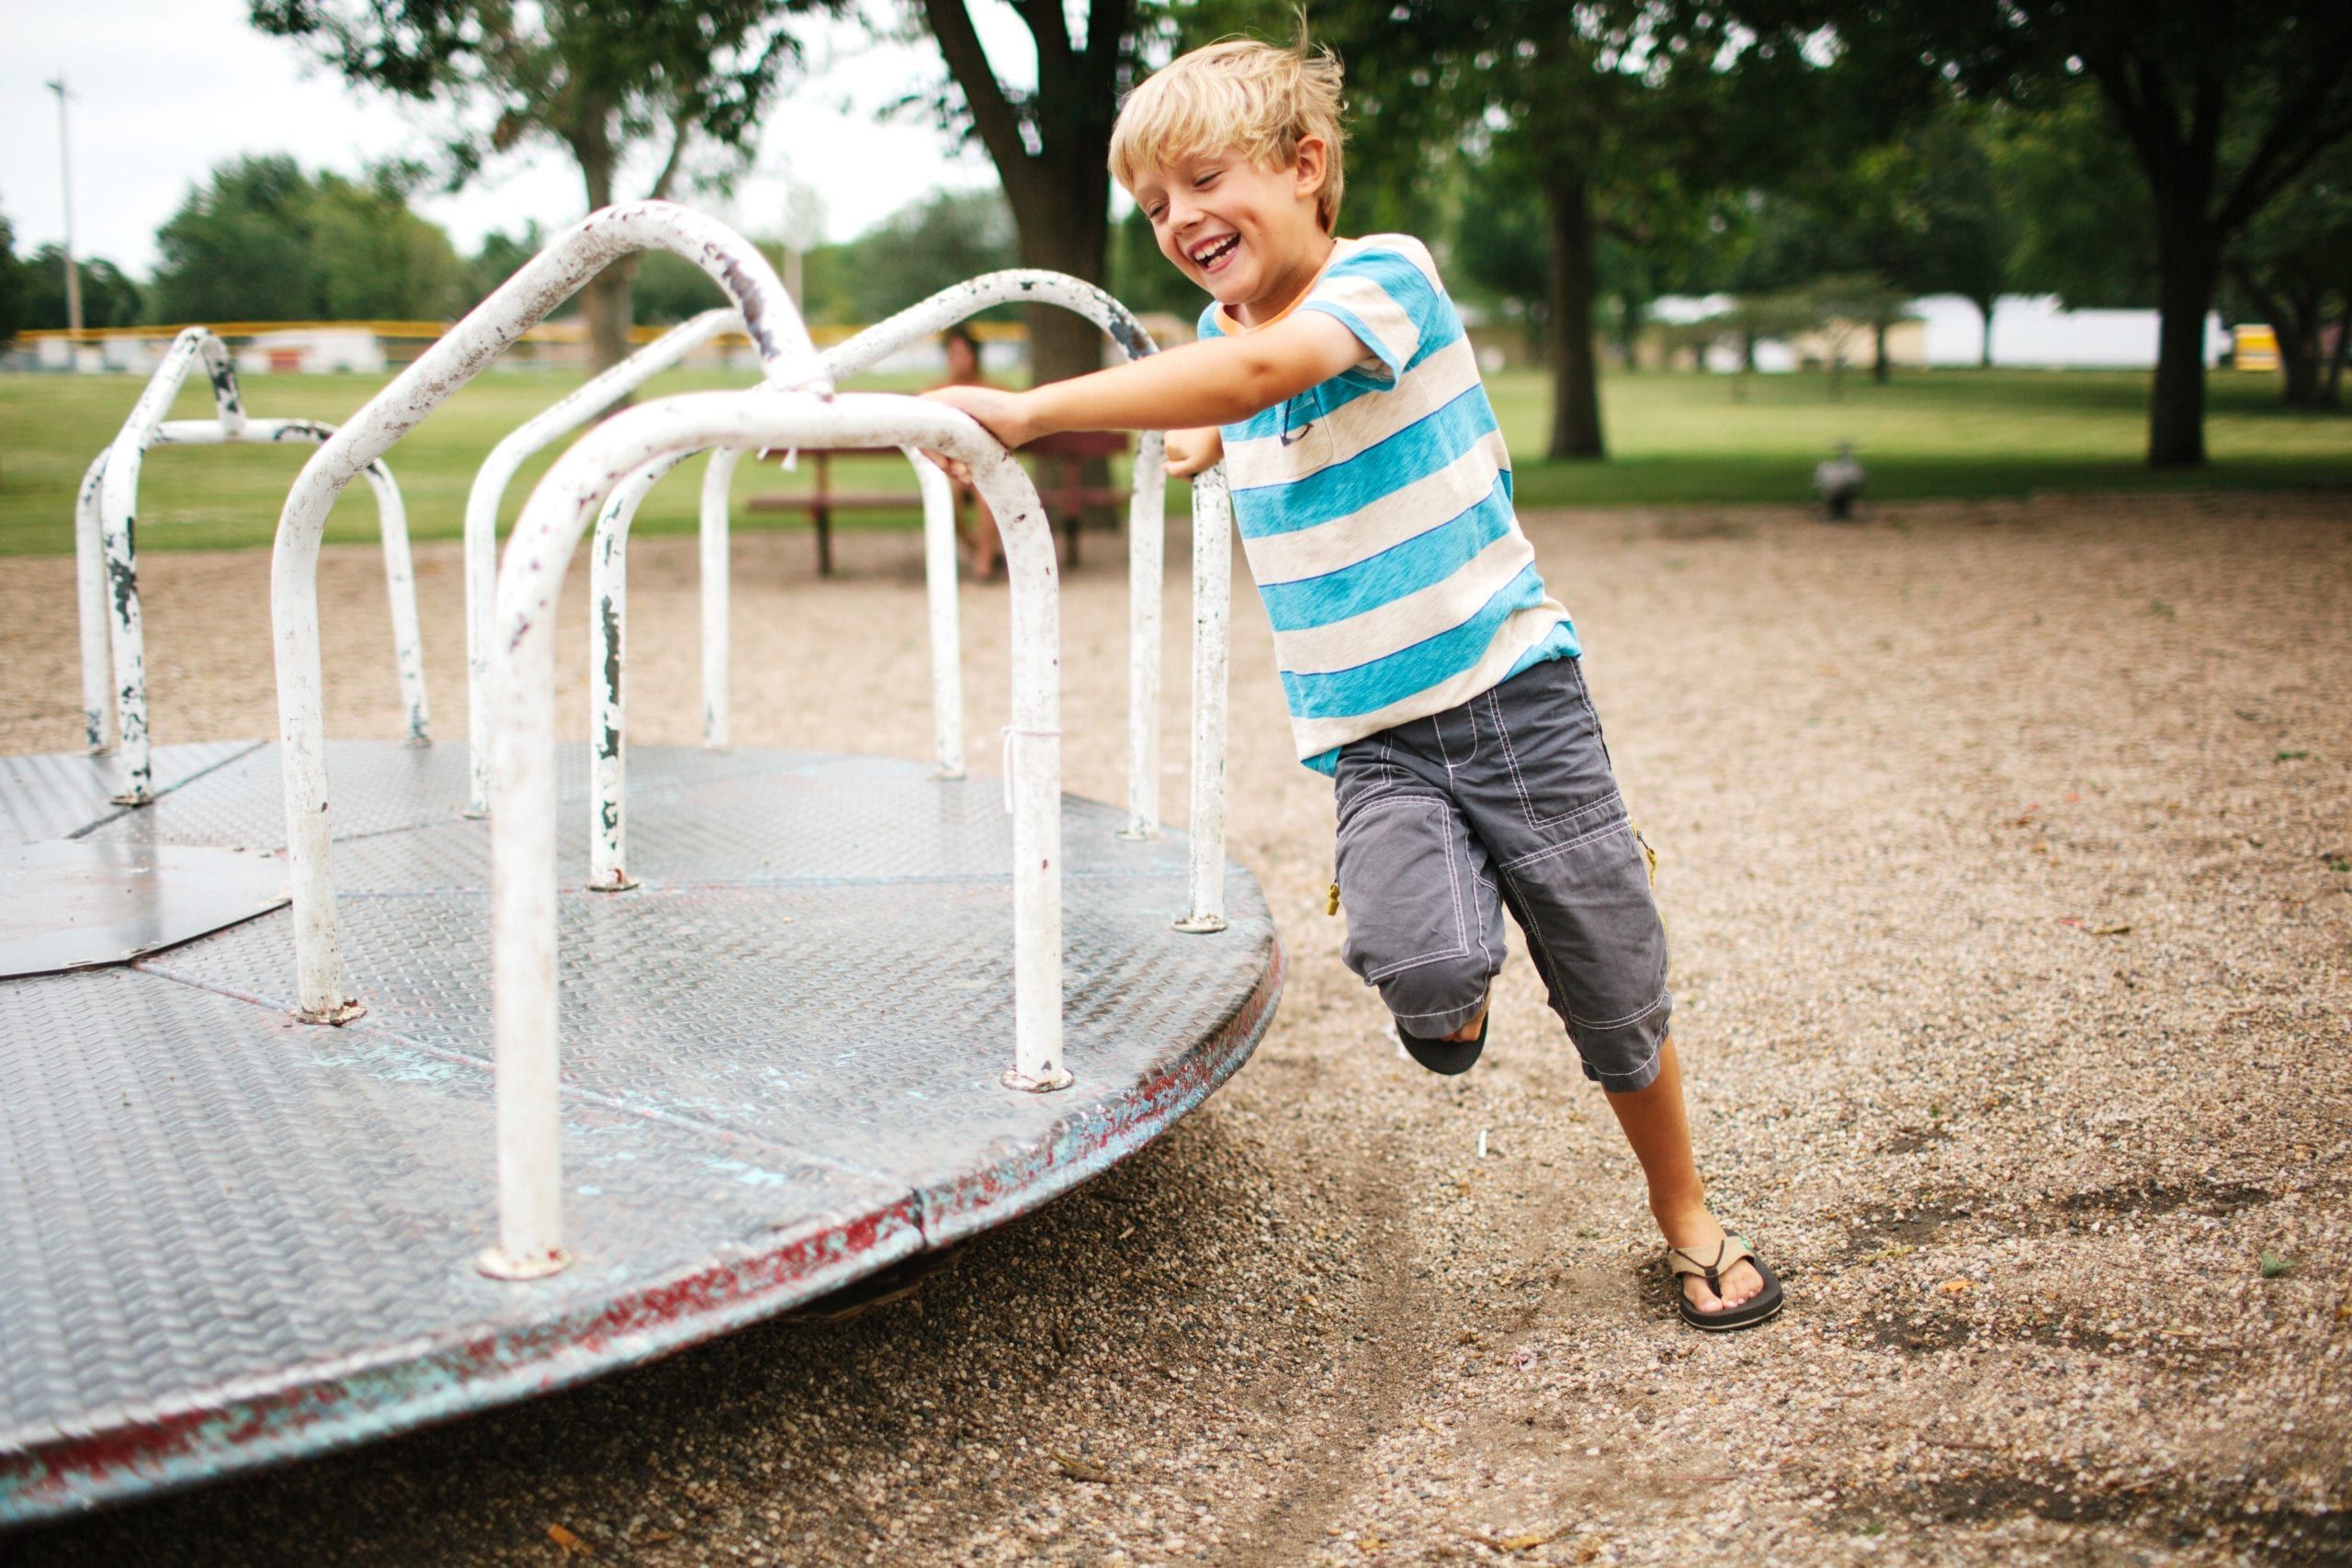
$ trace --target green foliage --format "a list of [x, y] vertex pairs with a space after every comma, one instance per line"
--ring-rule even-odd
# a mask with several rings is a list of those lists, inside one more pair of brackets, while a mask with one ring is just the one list
[[[154, 317], [163, 321], [398, 319], [441, 319], [460, 305], [462, 269], [444, 231], [409, 210], [396, 177], [385, 173], [358, 183], [330, 172], [311, 180], [290, 155], [238, 158], [217, 166], [207, 187], [193, 191], [157, 233], [161, 260], [153, 288]], [[94, 321], [85, 290], [85, 318]]]
[[688, 137], [697, 135], [729, 150], [745, 145], [786, 61], [797, 55], [797, 44], [781, 26], [783, 17], [842, 9], [842, 0], [547, 0], [526, 8], [506, 0], [252, 0], [250, 19], [263, 32], [295, 39], [352, 82], [446, 107], [458, 123], [445, 145], [452, 177], [463, 179], [490, 157], [535, 141], [558, 143], [580, 160], [595, 204], [612, 199], [607, 185], [621, 150], [660, 135], [672, 142], [670, 161], [654, 194], [665, 194]]
[[2016, 235], [2009, 268], [2020, 286], [2033, 292], [2055, 292], [2071, 308], [2145, 308], [2157, 297], [2154, 217], [2146, 177], [2096, 89], [2083, 83], [2021, 106], [1997, 106], [1984, 119], [1988, 155], [2013, 217]]
[[[141, 321], [143, 295], [138, 285], [112, 263], [102, 258], [78, 258], [77, 263], [85, 328], [131, 326]], [[60, 243], [45, 243], [22, 264], [23, 329], [65, 329], [71, 325], [64, 276], [64, 251]]]
[[25, 290], [24, 264], [15, 255], [13, 227], [4, 214], [0, 214], [0, 346], [6, 346], [25, 326]]
[[[475, 255], [465, 262], [458, 283], [464, 307], [469, 310], [496, 289], [544, 248], [548, 240], [538, 222], [532, 219], [515, 235], [494, 230], [485, 235]], [[579, 308], [576, 295], [548, 313], [560, 318], [577, 313]]]
[[993, 191], [937, 192], [900, 209], [857, 239], [847, 281], [852, 308], [860, 321], [873, 321], [975, 275], [1015, 265], [1016, 252], [1012, 219], [1004, 199]]

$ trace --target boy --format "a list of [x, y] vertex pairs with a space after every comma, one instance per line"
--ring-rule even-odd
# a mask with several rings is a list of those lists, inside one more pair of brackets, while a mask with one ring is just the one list
[[1711, 1217], [1691, 1156], [1668, 1021], [1664, 935], [1581, 675], [1574, 626], [1544, 589], [1511, 507], [1508, 459], [1463, 329], [1425, 248], [1407, 236], [1336, 239], [1341, 185], [1339, 64], [1323, 55], [1230, 39], [1184, 55], [1131, 94], [1114, 128], [1110, 169], [1148, 217], [1167, 259], [1213, 296], [1198, 344], [1023, 393], [968, 387], [936, 390], [1012, 447], [1063, 429], [1168, 430], [1169, 470], [1185, 476], [1225, 459], [1239, 532], [1271, 619], [1302, 761], [1336, 778], [1339, 890], [1350, 919], [1342, 959], [1382, 996], [1414, 1058], [1441, 1074], [1467, 1070], [1486, 1043], [1488, 987], [1503, 960], [1502, 908], [1515, 917], [1589, 1077], [1600, 1083], [1645, 1171], [1685, 1320], [1705, 1330], [1748, 1327], [1779, 1311], [1782, 1292], [1766, 1264]]

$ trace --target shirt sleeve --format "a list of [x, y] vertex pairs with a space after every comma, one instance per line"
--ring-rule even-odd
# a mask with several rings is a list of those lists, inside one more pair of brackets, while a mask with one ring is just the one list
[[1431, 276], [1406, 248], [1374, 243], [1331, 265], [1298, 308], [1328, 314], [1350, 329], [1392, 384], [1409, 367], [1441, 314], [1452, 309]]

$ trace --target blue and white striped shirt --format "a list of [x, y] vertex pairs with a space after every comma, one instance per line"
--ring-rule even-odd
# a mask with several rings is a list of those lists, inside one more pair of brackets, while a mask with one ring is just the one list
[[[1567, 611], [1547, 594], [1513, 508], [1509, 455], [1479, 376], [1475, 352], [1425, 246], [1409, 236], [1388, 234], [1343, 241], [1297, 310], [1325, 312], [1348, 326], [1367, 350], [1363, 360], [1327, 381], [1221, 431], [1237, 524], [1269, 616], [1301, 761], [1328, 774], [1344, 743], [1461, 705], [1537, 660], [1580, 651]], [[1249, 331], [1212, 305], [1201, 320], [1203, 337]]]

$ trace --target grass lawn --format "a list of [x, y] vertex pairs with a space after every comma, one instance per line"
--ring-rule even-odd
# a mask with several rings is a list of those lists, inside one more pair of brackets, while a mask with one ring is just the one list
[[[1811, 466], [1841, 438], [1855, 442], [1877, 500], [2015, 495], [2036, 490], [2352, 485], [2352, 415], [2292, 412], [2277, 407], [2277, 378], [2217, 371], [2210, 379], [2209, 468], [2188, 473], [2154, 473], [2142, 467], [2147, 377], [2139, 373], [1942, 372], [1905, 373], [1884, 389], [1850, 374], [1838, 396], [1820, 374], [1752, 378], [1742, 392], [1731, 378], [1684, 374], [1618, 374], [1604, 382], [1604, 417], [1613, 457], [1600, 465], [1541, 461], [1547, 401], [1544, 381], [1532, 372], [1503, 373], [1489, 383], [1517, 462], [1518, 494], [1526, 505], [1789, 502], [1809, 499]], [[70, 553], [74, 489], [91, 457], [109, 442], [142, 385], [132, 377], [0, 376], [0, 555]], [[310, 448], [212, 448], [151, 450], [141, 479], [141, 549], [266, 546], [286, 491]], [[494, 370], [472, 381], [390, 454], [416, 538], [460, 534], [465, 493], [479, 462], [500, 436], [577, 383], [565, 373]], [[360, 406], [381, 382], [362, 377], [254, 376], [243, 383], [251, 412], [340, 420]], [[692, 466], [651, 492], [636, 526], [669, 533], [692, 527], [698, 491]], [[806, 487], [807, 478], [747, 462], [737, 476], [738, 526], [801, 526], [796, 520], [742, 515], [739, 502], [752, 491]], [[893, 457], [836, 469], [841, 489], [912, 490], [902, 461]], [[331, 539], [372, 539], [376, 525], [367, 488], [355, 485], [330, 520]], [[659, 377], [644, 395], [746, 384], [742, 376], [698, 371]], [[182, 392], [174, 417], [209, 415], [200, 377]], [[509, 524], [552, 451], [520, 475], [507, 496]], [[846, 526], [910, 526], [917, 514], [851, 514]]]

